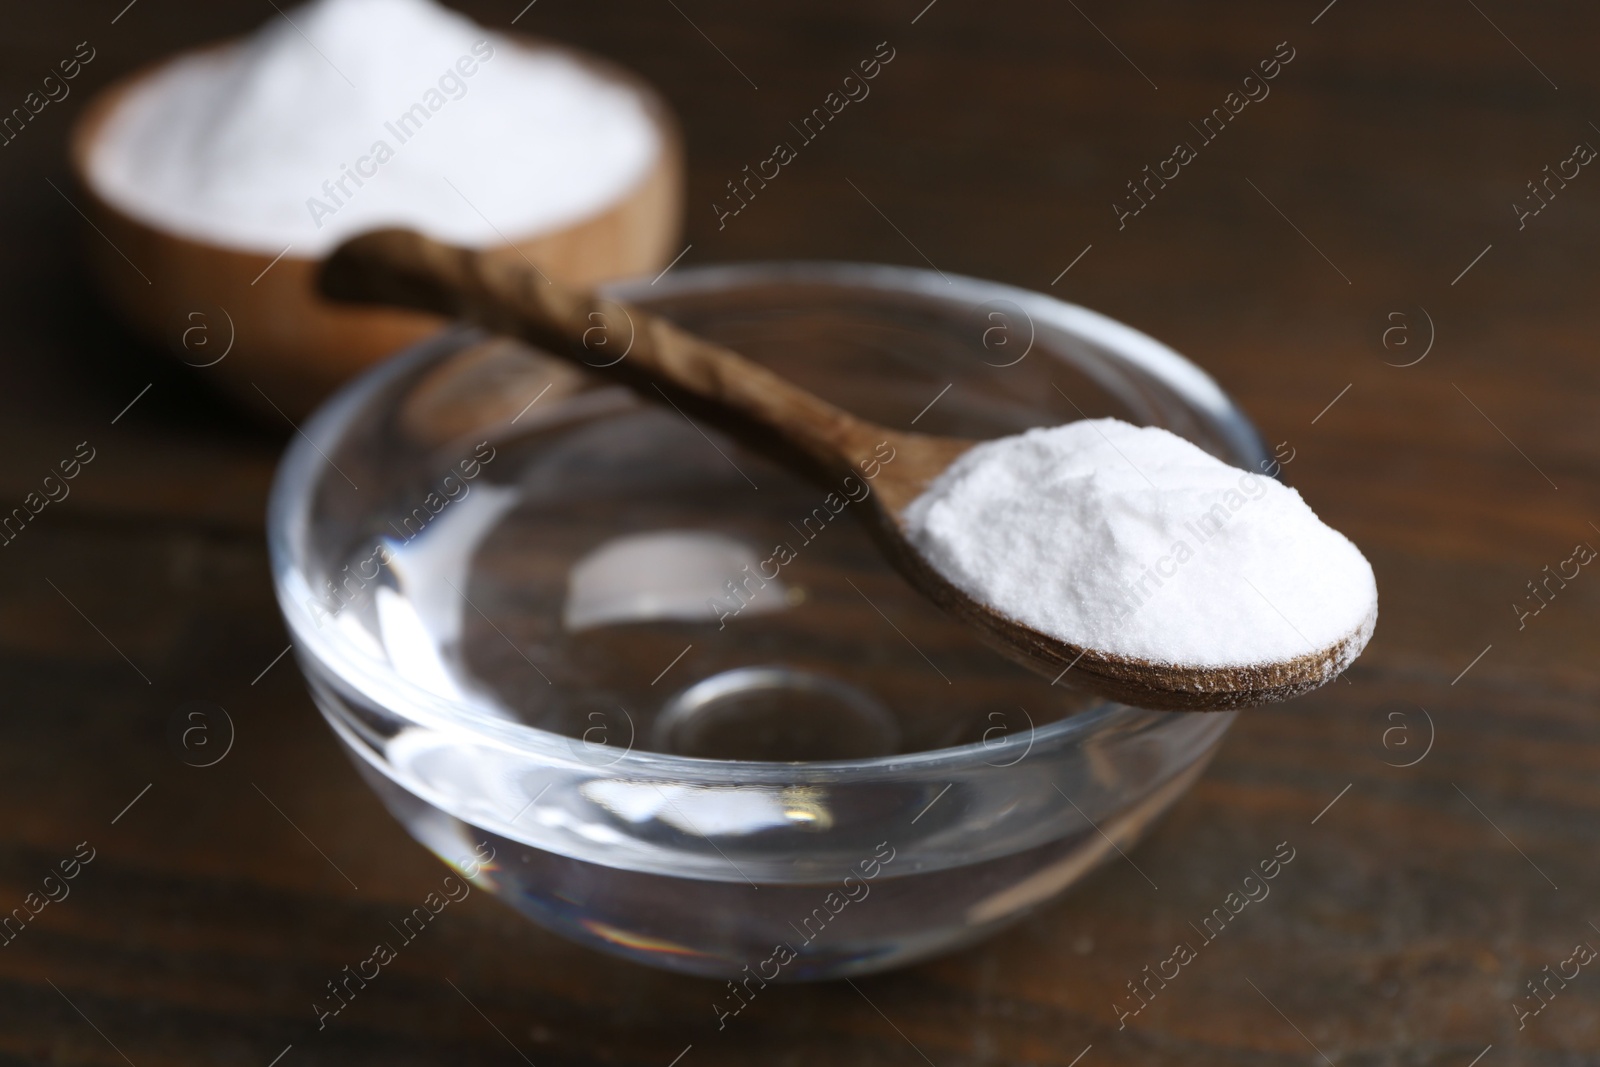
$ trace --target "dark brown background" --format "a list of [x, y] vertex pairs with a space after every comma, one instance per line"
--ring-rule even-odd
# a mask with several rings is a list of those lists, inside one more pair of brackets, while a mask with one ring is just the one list
[[[687, 263], [794, 256], [907, 262], [1058, 293], [1143, 328], [1207, 367], [1296, 458], [1288, 473], [1321, 513], [1362, 545], [1377, 569], [1384, 609], [1373, 645], [1345, 680], [1306, 700], [1242, 717], [1213, 768], [1134, 857], [1160, 890], [1118, 861], [1062, 901], [984, 946], [897, 975], [768, 993], [722, 1034], [713, 1025], [714, 986], [618, 963], [556, 941], [481, 894], [449, 913], [324, 1033], [315, 1032], [312, 997], [441, 874], [355, 778], [286, 659], [251, 685], [287, 642], [271, 599], [261, 530], [264, 493], [285, 433], [250, 422], [190, 372], [124, 335], [87, 292], [77, 252], [82, 222], [45, 179], [68, 190], [63, 143], [73, 113], [98, 84], [152, 58], [277, 17], [269, 6], [141, 0], [112, 26], [116, 3], [7, 5], [0, 34], [0, 104], [7, 110], [82, 39], [99, 51], [65, 103], [50, 106], [0, 158], [0, 502], [8, 509], [86, 438], [99, 457], [0, 557], [0, 905], [9, 910], [85, 838], [99, 851], [72, 890], [0, 953], [0, 1063], [250, 1064], [371, 1063], [625, 1063], [657, 1067], [723, 1064], [1071, 1064], [1210, 1064], [1452, 1064], [1565, 1064], [1600, 1061], [1600, 976], [1586, 971], [1519, 1033], [1511, 1005], [1526, 981], [1599, 935], [1600, 737], [1595, 631], [1600, 578], [1586, 571], [1520, 633], [1511, 604], [1582, 539], [1598, 545], [1595, 328], [1600, 176], [1588, 168], [1520, 233], [1509, 205], [1543, 167], [1600, 138], [1593, 77], [1600, 12], [1587, 5], [1340, 0], [1312, 26], [1323, 2], [1206, 4], [939, 0], [912, 25], [924, 2], [538, 1], [517, 26], [611, 54], [656, 82], [684, 116], [692, 162]], [[1109, 1006], [1120, 990], [1285, 839], [1299, 854], [1272, 889], [1122, 1033]], [[1298, 57], [1228, 131], [1119, 234], [1109, 203], [1282, 40]], [[711, 199], [886, 38], [898, 58], [744, 213], [717, 232]], [[195, 698], [224, 704], [239, 729], [235, 751], [210, 770], [183, 766], [165, 736], [174, 709]], [[361, 887], [353, 890], [258, 792], [258, 785]], [[1409, 315], [1411, 347], [1384, 349], [1391, 311]], [[470, 6], [490, 26], [507, 25], [521, 0]], [[1438, 327], [1429, 358], [1404, 370], [1426, 339], [1419, 304]], [[154, 386], [114, 427], [110, 421], [148, 382]]]

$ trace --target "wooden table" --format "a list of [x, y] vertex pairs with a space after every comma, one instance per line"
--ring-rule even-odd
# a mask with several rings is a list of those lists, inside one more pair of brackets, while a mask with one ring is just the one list
[[[713, 985], [608, 960], [545, 935], [483, 895], [454, 908], [331, 1028], [318, 1034], [310, 1005], [328, 979], [369, 952], [370, 933], [431, 888], [440, 871], [359, 782], [303, 692], [270, 593], [261, 528], [264, 493], [287, 431], [252, 423], [192, 372], [124, 334], [85, 288], [62, 146], [72, 113], [97, 84], [168, 51], [244, 29], [273, 12], [244, 5], [112, 4], [13, 6], [0, 47], [0, 105], [10, 108], [83, 39], [97, 58], [0, 156], [0, 504], [16, 505], [84, 441], [95, 458], [0, 554], [0, 908], [16, 907], [74, 852], [94, 857], [0, 953], [0, 1060], [6, 1063], [186, 1064], [611, 1063], [638, 1064], [1075, 1064], [1568, 1064], [1600, 1061], [1600, 976], [1592, 964], [1534, 1001], [1525, 983], [1576, 965], [1575, 944], [1600, 945], [1600, 731], [1595, 631], [1600, 578], [1582, 569], [1534, 616], [1527, 586], [1600, 537], [1600, 365], [1594, 358], [1600, 175], [1584, 168], [1520, 226], [1514, 205], [1580, 142], [1597, 145], [1593, 6], [1471, 3], [1135, 4], [946, 0], [538, 4], [517, 25], [612, 54], [658, 83], [684, 116], [692, 161], [687, 263], [787, 256], [892, 261], [1004, 280], [1084, 303], [1147, 330], [1206, 366], [1295, 457], [1288, 474], [1324, 517], [1357, 540], [1376, 566], [1384, 609], [1372, 647], [1343, 681], [1294, 704], [1242, 716], [1211, 770], [1135, 855], [1158, 889], [1121, 861], [991, 943], [924, 966], [855, 983], [781, 989], [717, 1033]], [[1119, 1031], [1114, 1002], [1283, 841], [1297, 854], [1271, 889]], [[885, 39], [896, 55], [870, 88], [721, 229], [713, 203]], [[168, 729], [189, 700], [225, 706], [238, 733], [231, 753], [209, 769], [180, 763]], [[1194, 128], [1265, 59], [1294, 54], [1212, 142]], [[1145, 165], [1174, 177], [1117, 213]], [[504, 27], [522, 4], [484, 2], [473, 14]], [[1181, 139], [1195, 158], [1164, 165]]]

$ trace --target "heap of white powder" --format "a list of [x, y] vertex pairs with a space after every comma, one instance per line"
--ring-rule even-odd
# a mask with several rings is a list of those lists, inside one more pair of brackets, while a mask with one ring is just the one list
[[150, 225], [213, 244], [276, 255], [290, 245], [301, 256], [319, 256], [353, 233], [386, 225], [407, 225], [452, 242], [480, 247], [539, 234], [602, 211], [642, 179], [661, 151], [660, 135], [638, 92], [552, 49], [529, 49], [427, 0], [317, 0], [273, 17], [243, 43], [180, 58], [137, 86], [112, 113], [89, 159], [90, 180], [101, 197]]
[[1233, 468], [1166, 430], [1098, 418], [976, 444], [936, 479], [905, 512], [911, 540], [939, 572], [964, 592], [1018, 622], [1072, 644], [1159, 663], [1214, 667], [1258, 665], [1325, 650], [1354, 634], [1358, 652], [1376, 624], [1377, 590], [1371, 566], [1350, 540], [1321, 522], [1295, 491], [1265, 475]]

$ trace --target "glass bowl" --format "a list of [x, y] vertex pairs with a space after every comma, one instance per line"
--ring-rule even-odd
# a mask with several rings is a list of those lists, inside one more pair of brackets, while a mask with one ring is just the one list
[[[1159, 713], [1106, 702], [1011, 664], [925, 601], [886, 564], [850, 508], [871, 491], [870, 478], [816, 485], [677, 410], [515, 342], [456, 327], [369, 371], [326, 404], [287, 450], [273, 489], [267, 525], [277, 594], [314, 699], [364, 777], [416, 839], [537, 923], [576, 941], [653, 966], [752, 983], [837, 977], [893, 967], [977, 940], [1035, 908], [1132, 843], [1199, 776], [1233, 715]], [[1157, 341], [1095, 313], [1010, 286], [892, 266], [781, 263], [685, 269], [606, 291], [741, 351], [851, 411], [889, 426], [981, 439], [1103, 414], [1168, 428], [1242, 468], [1267, 458], [1255, 430], [1208, 376]], [[627, 347], [621, 312], [605, 340]]]

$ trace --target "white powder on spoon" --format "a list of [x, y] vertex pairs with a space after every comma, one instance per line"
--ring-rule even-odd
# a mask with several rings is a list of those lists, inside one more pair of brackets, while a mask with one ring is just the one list
[[558, 51], [520, 45], [428, 0], [317, 0], [270, 19], [246, 41], [177, 59], [137, 86], [111, 115], [89, 157], [89, 177], [98, 194], [120, 209], [154, 226], [209, 243], [275, 255], [291, 244], [297, 256], [318, 256], [355, 233], [386, 225], [408, 225], [445, 241], [481, 247], [547, 232], [604, 210], [641, 180], [662, 150], [660, 134], [639, 93]]
[[1376, 622], [1377, 590], [1371, 566], [1350, 540], [1321, 522], [1295, 491], [1262, 474], [1238, 470], [1164, 429], [1136, 427], [1116, 419], [1098, 418], [977, 444], [936, 478], [904, 514], [910, 538], [936, 570], [964, 592], [1017, 622], [1071, 644], [1158, 663], [1213, 667], [1252, 666], [1319, 652], [1357, 634], [1342, 669], [1365, 645]]

